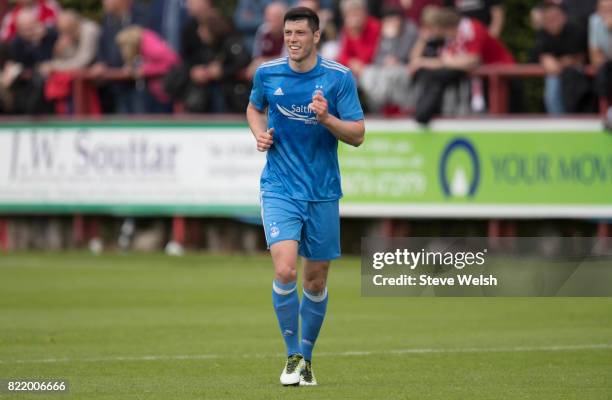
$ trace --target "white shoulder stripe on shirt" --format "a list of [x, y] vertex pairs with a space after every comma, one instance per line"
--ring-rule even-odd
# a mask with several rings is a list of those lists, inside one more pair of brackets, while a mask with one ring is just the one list
[[283, 63], [287, 62], [287, 58], [286, 57], [283, 57], [279, 58], [262, 63], [261, 65], [275, 64], [279, 63]]
[[344, 65], [339, 63], [335, 61], [324, 58], [322, 58], [322, 63], [328, 64], [329, 65], [338, 67], [344, 69], [349, 70], [349, 68]]
[[261, 65], [270, 65], [286, 63], [288, 61], [284, 60], [278, 60], [274, 61], [271, 61], [262, 63]]
[[334, 66], [327, 65], [322, 63], [321, 66], [328, 69], [336, 70], [344, 74], [346, 74], [349, 70], [342, 69]]
[[262, 64], [258, 67], [261, 68], [265, 68], [277, 66], [284, 65], [287, 63], [285, 62], [277, 62], [279, 63], [267, 64]]

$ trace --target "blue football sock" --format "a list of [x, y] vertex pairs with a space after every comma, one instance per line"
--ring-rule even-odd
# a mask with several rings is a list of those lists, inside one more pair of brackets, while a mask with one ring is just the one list
[[301, 331], [302, 337], [301, 347], [303, 356], [307, 360], [311, 360], [313, 348], [321, 328], [325, 315], [328, 301], [327, 288], [321, 293], [312, 292], [305, 289], [300, 309], [300, 313], [302, 321], [302, 327]]
[[275, 280], [273, 283], [272, 300], [279, 324], [279, 326], [287, 348], [287, 356], [301, 352], [298, 338], [299, 304], [299, 299], [296, 288], [296, 281], [285, 284], [279, 282]]

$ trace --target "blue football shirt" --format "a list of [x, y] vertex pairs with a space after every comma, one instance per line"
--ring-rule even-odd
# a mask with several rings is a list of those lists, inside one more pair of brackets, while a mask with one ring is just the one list
[[317, 64], [312, 70], [303, 73], [292, 70], [286, 57], [264, 63], [256, 70], [249, 102], [260, 111], [268, 110], [268, 123], [270, 128], [274, 128], [273, 144], [267, 153], [267, 162], [261, 177], [261, 192], [269, 195], [278, 194], [298, 200], [319, 201], [338, 200], [342, 195], [340, 174], [337, 153], [338, 142], [331, 132], [317, 121], [316, 114], [307, 108], [316, 91], [320, 91], [327, 100], [329, 113], [342, 120], [358, 121], [364, 118], [353, 77], [349, 69], [333, 61], [318, 56]]

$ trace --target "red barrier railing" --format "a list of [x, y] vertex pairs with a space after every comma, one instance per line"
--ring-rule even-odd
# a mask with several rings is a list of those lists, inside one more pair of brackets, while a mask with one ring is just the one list
[[[494, 115], [502, 115], [508, 113], [509, 81], [513, 79], [528, 78], [543, 78], [547, 75], [544, 69], [540, 64], [494, 64], [478, 67], [471, 75], [483, 78], [488, 81], [489, 114]], [[125, 81], [134, 79], [133, 75], [129, 74], [125, 69], [108, 69], [101, 75], [94, 75], [87, 71], [81, 71], [77, 72], [74, 82], [73, 90], [75, 109], [75, 113], [79, 115], [89, 115], [91, 111], [87, 109], [87, 102], [83, 101], [89, 85], [95, 85], [96, 82], [111, 81]], [[595, 71], [593, 67], [589, 66], [585, 68], [585, 73], [590, 76], [594, 75]], [[607, 107], [607, 101], [603, 98], [600, 102], [600, 111], [604, 111]], [[176, 109], [181, 110], [180, 104]]]
[[[473, 75], [487, 79], [489, 84], [488, 87], [489, 113], [493, 115], [502, 115], [508, 113], [509, 81], [513, 79], [522, 78], [544, 78], [547, 74], [543, 67], [539, 64], [493, 64], [479, 67], [473, 73]], [[591, 66], [585, 67], [585, 73], [590, 76], [594, 75], [596, 70]], [[600, 102], [600, 112], [605, 111], [607, 102], [603, 98]]]

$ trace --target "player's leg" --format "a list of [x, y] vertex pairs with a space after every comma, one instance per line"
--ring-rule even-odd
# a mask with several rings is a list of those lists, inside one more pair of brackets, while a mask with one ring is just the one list
[[302, 338], [301, 347], [304, 358], [309, 361], [312, 360], [312, 351], [315, 343], [320, 331], [326, 312], [328, 299], [327, 292], [327, 279], [330, 263], [329, 261], [316, 261], [304, 259], [303, 268], [303, 295], [300, 313], [302, 320]]
[[301, 232], [302, 225], [300, 213], [296, 206], [291, 200], [273, 197], [262, 197], [262, 219], [267, 243], [270, 250], [275, 270], [272, 288], [272, 300], [280, 331], [286, 345], [287, 361], [279, 379], [283, 385], [294, 385], [299, 383], [299, 375], [303, 365], [303, 360], [299, 343], [298, 329], [299, 319], [299, 299], [296, 287], [296, 265], [298, 242]]
[[275, 271], [272, 296], [274, 309], [276, 314], [281, 332], [286, 345], [287, 353], [288, 357], [295, 354], [301, 354], [298, 337], [299, 299], [297, 289], [296, 280], [297, 274], [296, 270], [297, 248], [297, 241], [291, 240], [285, 240], [273, 244], [270, 249]]
[[300, 309], [302, 342], [302, 353], [305, 359], [305, 367], [302, 371], [300, 385], [317, 385], [311, 365], [313, 348], [318, 337], [326, 315], [328, 299], [327, 280], [331, 260], [340, 257], [340, 235], [338, 201], [330, 202], [315, 202], [310, 204], [299, 248], [299, 254], [304, 257], [303, 286], [303, 295]]
[[313, 373], [311, 364], [313, 348], [318, 337], [326, 314], [328, 301], [327, 288], [327, 277], [330, 265], [330, 261], [316, 261], [304, 259], [303, 278], [303, 295], [300, 310], [300, 314], [302, 322], [301, 334], [302, 334], [301, 348], [305, 361], [305, 367], [301, 375], [300, 385], [317, 385], [316, 380]]

